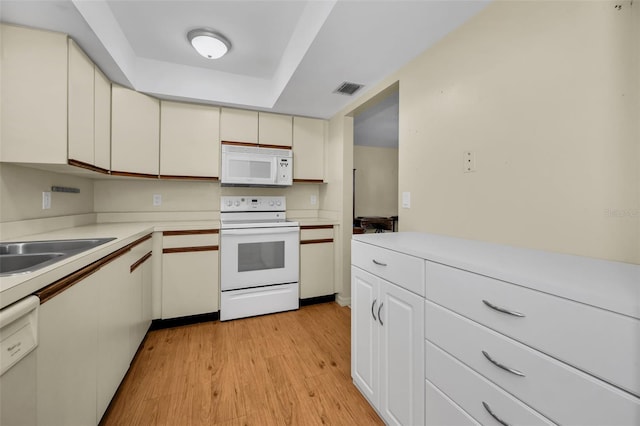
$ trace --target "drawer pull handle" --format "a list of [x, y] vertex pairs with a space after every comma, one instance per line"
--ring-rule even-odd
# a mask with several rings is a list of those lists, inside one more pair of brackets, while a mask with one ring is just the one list
[[371, 306], [371, 313], [374, 320], [375, 321], [377, 321], [378, 320], [375, 315], [374, 311], [376, 302], [377, 302], [377, 299], [374, 299]]
[[493, 413], [491, 409], [487, 403], [483, 401], [482, 403], [486, 411], [497, 421], [502, 425], [505, 426], [510, 426], [510, 424], [506, 422]]
[[487, 306], [494, 310], [510, 315], [518, 317], [525, 317], [525, 315], [521, 313], [514, 311], [509, 310], [495, 305], [491, 303], [486, 300], [482, 300], [483, 303]]
[[383, 306], [384, 303], [381, 303], [378, 309], [378, 319], [381, 325], [383, 326], [384, 324], [381, 317], [381, 310]]
[[372, 260], [374, 264], [381, 266], [387, 266], [387, 264], [382, 262], [377, 261], [377, 260], [374, 259]]
[[482, 353], [485, 357], [488, 360], [493, 364], [502, 369], [508, 372], [521, 377], [527, 377], [523, 373], [517, 370], [508, 367], [494, 360], [486, 351], [482, 351]]

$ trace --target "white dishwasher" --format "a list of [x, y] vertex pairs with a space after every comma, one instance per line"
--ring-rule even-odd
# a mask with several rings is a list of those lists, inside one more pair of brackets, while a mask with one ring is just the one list
[[10, 425], [31, 426], [37, 424], [37, 400], [36, 353], [35, 349], [38, 344], [38, 310], [40, 302], [36, 296], [29, 296], [7, 307], [0, 311], [0, 425]]

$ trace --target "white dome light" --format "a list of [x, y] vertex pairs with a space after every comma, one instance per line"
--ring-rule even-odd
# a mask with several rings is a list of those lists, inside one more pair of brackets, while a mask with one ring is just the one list
[[191, 30], [187, 35], [187, 37], [196, 51], [202, 56], [209, 59], [219, 59], [227, 53], [231, 46], [228, 40], [221, 35], [209, 30], [199, 29]]

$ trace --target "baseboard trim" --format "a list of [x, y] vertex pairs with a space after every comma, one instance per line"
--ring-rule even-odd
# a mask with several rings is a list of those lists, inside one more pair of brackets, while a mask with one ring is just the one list
[[150, 327], [150, 331], [156, 330], [176, 327], [195, 324], [199, 323], [219, 320], [220, 317], [219, 312], [211, 312], [213, 313], [208, 313], [182, 317], [166, 319], [157, 319], [153, 320]]
[[307, 306], [317, 304], [332, 302], [335, 300], [335, 296], [333, 294], [331, 295], [321, 296], [303, 299], [300, 299], [300, 306]]
[[351, 297], [344, 297], [339, 294], [336, 294], [335, 299], [336, 302], [341, 306], [350, 306], [351, 302]]

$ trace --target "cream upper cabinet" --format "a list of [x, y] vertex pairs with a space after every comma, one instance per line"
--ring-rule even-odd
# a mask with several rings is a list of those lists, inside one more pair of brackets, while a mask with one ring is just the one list
[[160, 111], [159, 100], [129, 89], [120, 86], [112, 85], [112, 92], [111, 161], [112, 172], [119, 172], [148, 175], [159, 175], [159, 127]]
[[258, 144], [272, 145], [288, 147], [292, 147], [292, 116], [277, 114], [258, 112]]
[[1, 28], [1, 41], [0, 45], [2, 66], [1, 79], [1, 128], [0, 161], [31, 163], [67, 164], [67, 36], [63, 34], [19, 27], [3, 24]]
[[97, 67], [94, 67], [94, 161], [93, 165], [106, 170], [110, 170], [111, 156], [111, 83]]
[[160, 176], [219, 177], [220, 129], [220, 108], [202, 105], [165, 101], [161, 101], [160, 154]]
[[68, 63], [68, 159], [77, 161], [103, 169], [105, 172], [110, 169], [110, 151], [111, 143], [110, 139], [111, 113], [111, 83], [84, 53], [74, 41], [69, 38]]
[[324, 181], [324, 152], [327, 122], [324, 120], [299, 117], [293, 117], [293, 151], [294, 165], [293, 178], [299, 180], [303, 180]]
[[253, 143], [258, 143], [258, 112], [238, 109], [221, 108], [220, 119], [220, 140], [223, 141]]
[[94, 65], [73, 40], [69, 39], [68, 64], [68, 158], [89, 164], [94, 164]]

